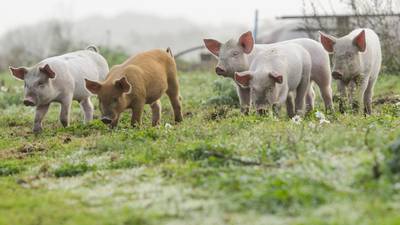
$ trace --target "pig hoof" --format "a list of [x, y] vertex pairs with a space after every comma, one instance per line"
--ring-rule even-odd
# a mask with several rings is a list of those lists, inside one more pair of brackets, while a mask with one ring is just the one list
[[181, 117], [177, 117], [179, 118], [175, 118], [175, 122], [178, 123], [182, 122], [183, 120], [183, 118]]
[[266, 115], [266, 110], [264, 109], [258, 109], [257, 112], [257, 114], [261, 116]]
[[354, 111], [358, 111], [360, 109], [360, 105], [359, 102], [356, 102], [352, 103], [352, 108]]
[[43, 131], [42, 127], [34, 127], [33, 129], [33, 133], [37, 134], [42, 132]]
[[63, 127], [68, 127], [68, 122], [67, 122], [63, 121], [65, 122], [61, 121]]
[[155, 127], [156, 127], [160, 126], [160, 122], [158, 121], [156, 122], [152, 122], [152, 126]]
[[249, 108], [241, 108], [241, 113], [243, 113], [245, 115], [249, 115]]

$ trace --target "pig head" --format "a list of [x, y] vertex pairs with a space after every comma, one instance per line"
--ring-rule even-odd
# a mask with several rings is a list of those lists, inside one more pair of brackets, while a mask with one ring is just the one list
[[348, 37], [338, 38], [320, 32], [320, 40], [326, 51], [333, 55], [332, 58], [332, 62], [333, 66], [332, 71], [332, 77], [337, 80], [341, 80], [347, 83], [351, 80], [359, 76], [364, 71], [362, 59], [360, 54], [366, 50], [366, 39], [365, 32], [363, 29], [356, 37], [352, 38]]
[[215, 69], [216, 73], [221, 76], [234, 78], [235, 72], [241, 72], [247, 70], [249, 67], [248, 53], [249, 55], [252, 51], [254, 46], [254, 40], [251, 32], [250, 31], [241, 35], [238, 41], [232, 39], [223, 44], [216, 40], [212, 39], [204, 39], [204, 42], [207, 49], [218, 59], [218, 63]]
[[98, 96], [99, 101], [100, 105], [100, 110], [102, 114], [101, 118], [102, 122], [111, 126], [114, 127], [117, 125], [119, 119], [120, 113], [124, 111], [128, 107], [129, 103], [127, 101], [124, 97], [124, 93], [129, 93], [131, 89], [131, 85], [130, 85], [125, 77], [123, 77], [115, 81], [107, 80], [103, 83], [98, 82], [85, 79], [86, 88], [92, 93]]
[[45, 64], [47, 65], [30, 68], [24, 67], [15, 68], [10, 66], [9, 68], [13, 76], [19, 80], [23, 80], [25, 84], [24, 87], [24, 98], [23, 103], [27, 106], [38, 106], [42, 105], [47, 104], [51, 101], [54, 95], [54, 91], [52, 87], [52, 82], [56, 75], [50, 66], [51, 65]]
[[268, 105], [272, 105], [277, 103], [278, 99], [277, 99], [281, 84], [283, 83], [283, 76], [277, 72], [272, 70], [271, 71], [265, 70], [260, 70], [256, 71], [251, 71], [235, 72], [234, 78], [237, 84], [244, 88], [250, 88], [251, 100], [254, 104], [258, 112], [259, 111], [264, 110]]

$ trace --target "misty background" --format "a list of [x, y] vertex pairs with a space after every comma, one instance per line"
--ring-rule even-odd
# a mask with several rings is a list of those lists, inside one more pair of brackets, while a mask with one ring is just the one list
[[[325, 21], [285, 20], [276, 20], [276, 17], [291, 15], [314, 15], [364, 13], [390, 13], [399, 12], [400, 6], [399, 1], [381, 0], [369, 0], [365, 1], [347, 0], [302, 0], [258, 1], [251, 0], [243, 1], [181, 1], [177, 0], [163, 1], [150, 0], [146, 1], [101, 0], [95, 1], [61, 0], [38, 0], [34, 1], [20, 0], [2, 2], [4, 12], [0, 17], [0, 70], [5, 70], [9, 65], [18, 66], [25, 65], [30, 66], [47, 57], [83, 48], [90, 44], [98, 45], [109, 60], [111, 65], [130, 55], [150, 49], [171, 47], [174, 53], [178, 53], [187, 49], [202, 45], [202, 39], [211, 37], [218, 40], [225, 41], [232, 37], [236, 37], [241, 33], [255, 28], [255, 11], [259, 10], [257, 42], [262, 43], [270, 43], [300, 37], [307, 37], [316, 38], [316, 30], [306, 30], [308, 24], [316, 24], [320, 26]], [[192, 62], [200, 60], [199, 51], [183, 56], [183, 60]]]

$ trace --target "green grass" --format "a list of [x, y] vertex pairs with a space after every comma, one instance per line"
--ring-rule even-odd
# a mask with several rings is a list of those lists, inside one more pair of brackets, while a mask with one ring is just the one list
[[[96, 119], [88, 125], [81, 124], [82, 116], [78, 104], [74, 102], [70, 127], [64, 129], [58, 121], [59, 105], [52, 106], [44, 122], [44, 133], [37, 135], [31, 133], [34, 110], [21, 105], [23, 83], [12, 79], [8, 74], [0, 74], [0, 78], [5, 84], [0, 93], [0, 225], [19, 224], [83, 224], [131, 225], [142, 224], [292, 224], [296, 225], [315, 224], [400, 224], [400, 149], [389, 149], [390, 144], [400, 138], [400, 107], [391, 102], [400, 92], [400, 76], [381, 76], [375, 90], [375, 99], [382, 103], [374, 106], [374, 115], [367, 117], [351, 114], [326, 116], [330, 123], [320, 124], [314, 114], [297, 124], [283, 116], [278, 119], [269, 116], [241, 115], [229, 82], [212, 74], [202, 73], [180, 74], [185, 120], [180, 125], [172, 122], [172, 112], [167, 98], [163, 97], [163, 112], [162, 125], [157, 128], [151, 127], [150, 109], [146, 108], [143, 127], [134, 129], [130, 127], [129, 112], [125, 113], [118, 128], [111, 130]], [[319, 100], [317, 110], [323, 111]]]

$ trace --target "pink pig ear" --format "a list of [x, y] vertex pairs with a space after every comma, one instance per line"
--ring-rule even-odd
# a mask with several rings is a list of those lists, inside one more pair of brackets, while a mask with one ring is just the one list
[[358, 48], [360, 52], [364, 52], [366, 49], [366, 43], [365, 30], [362, 30], [359, 35], [356, 36], [353, 40], [353, 44]]
[[251, 53], [252, 49], [253, 51], [254, 43], [254, 39], [252, 35], [251, 31], [249, 31], [241, 35], [241, 37], [239, 39], [239, 44], [243, 49], [243, 51], [247, 54]]
[[41, 67], [39, 68], [40, 72], [41, 72], [45, 74], [50, 78], [52, 79], [55, 78], [55, 74], [56, 75], [54, 71], [52, 70], [48, 64], [47, 64], [43, 67]]
[[240, 85], [244, 87], [248, 87], [250, 83], [250, 81], [252, 78], [253, 77], [250, 71], [246, 71], [244, 72], [236, 72], [234, 76], [235, 81], [240, 84]]
[[86, 87], [91, 93], [96, 94], [99, 92], [102, 86], [101, 84], [95, 81], [87, 80], [89, 79], [84, 79], [85, 81], [85, 85]]
[[269, 75], [270, 78], [275, 82], [281, 84], [283, 83], [283, 77], [282, 75], [275, 72], [271, 72]]
[[333, 53], [334, 50], [333, 47], [334, 46], [336, 42], [336, 38], [335, 38], [332, 36], [325, 34], [324, 33], [320, 31], [319, 33], [320, 35], [320, 41], [323, 46], [328, 53]]
[[131, 86], [128, 82], [126, 78], [127, 77], [123, 77], [120, 79], [115, 81], [114, 85], [123, 92], [129, 92], [131, 88]]
[[216, 40], [212, 39], [205, 39], [203, 40], [206, 47], [210, 52], [216, 56], [219, 56], [219, 52], [222, 44]]
[[16, 79], [24, 80], [25, 75], [29, 72], [28, 71], [25, 67], [15, 68], [10, 66], [9, 69], [14, 77], [18, 78]]

